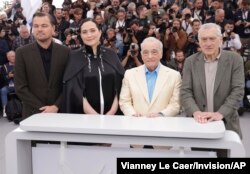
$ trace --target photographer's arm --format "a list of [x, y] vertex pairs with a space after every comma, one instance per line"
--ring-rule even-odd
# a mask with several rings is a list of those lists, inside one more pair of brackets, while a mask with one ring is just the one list
[[139, 61], [138, 56], [135, 56], [137, 57], [133, 57], [135, 58], [133, 59], [137, 67], [143, 64]]
[[127, 43], [128, 43], [129, 39], [129, 36], [127, 32], [125, 33], [124, 42]]
[[169, 47], [169, 42], [168, 41], [170, 32], [170, 28], [169, 28], [167, 29], [166, 30], [165, 35], [163, 41], [164, 47], [167, 48]]
[[132, 42], [138, 44], [138, 42], [134, 34], [133, 34], [131, 38], [132, 38]]
[[250, 27], [250, 22], [247, 22], [247, 20], [244, 24], [244, 26], [245, 28]]
[[193, 2], [192, 2], [189, 0], [187, 0], [187, 4], [188, 8], [191, 8], [189, 9], [193, 8]]
[[123, 59], [121, 63], [123, 67], [125, 67], [128, 61], [130, 55], [130, 51], [128, 50], [126, 57]]

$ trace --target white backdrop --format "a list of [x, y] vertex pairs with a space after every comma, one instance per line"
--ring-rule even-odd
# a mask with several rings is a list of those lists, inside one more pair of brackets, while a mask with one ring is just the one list
[[23, 13], [27, 20], [28, 24], [31, 24], [33, 14], [41, 7], [42, 1], [43, 0], [21, 0], [21, 5], [23, 8]]

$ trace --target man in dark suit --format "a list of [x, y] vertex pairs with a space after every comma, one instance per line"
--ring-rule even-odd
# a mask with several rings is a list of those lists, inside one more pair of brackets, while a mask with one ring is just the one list
[[35, 39], [36, 37], [36, 42], [22, 47], [18, 48], [16, 52], [15, 80], [15, 86], [18, 97], [22, 100], [23, 104], [23, 119], [33, 114], [41, 112], [46, 113], [55, 113], [59, 111], [60, 102], [61, 98], [62, 86], [62, 80], [65, 67], [68, 58], [69, 52], [68, 48], [57, 44], [53, 42], [52, 36], [54, 32], [55, 28], [54, 22], [52, 17], [48, 14], [39, 12], [34, 14], [32, 24], [32, 28]]
[[198, 33], [199, 43], [202, 51], [193, 55], [186, 59], [183, 72], [183, 81], [181, 89], [181, 102], [187, 115], [189, 116], [193, 116], [196, 121], [200, 123], [206, 123], [212, 121], [223, 120], [225, 124], [226, 129], [235, 131], [241, 138], [242, 136], [239, 121], [239, 116], [237, 111], [239, 104], [243, 97], [244, 91], [244, 74], [243, 59], [236, 53], [220, 49], [222, 42], [222, 34], [218, 25], [211, 23], [202, 25]]

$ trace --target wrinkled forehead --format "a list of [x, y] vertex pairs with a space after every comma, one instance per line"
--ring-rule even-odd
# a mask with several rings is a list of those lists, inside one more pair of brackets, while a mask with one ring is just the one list
[[199, 39], [200, 41], [205, 40], [210, 40], [217, 41], [222, 39], [222, 36], [219, 36], [217, 32], [216, 33], [216, 29], [205, 29], [201, 31], [199, 35]]
[[160, 44], [154, 41], [145, 41], [147, 42], [143, 42], [145, 43], [141, 45], [141, 49], [142, 51], [145, 50], [160, 50]]

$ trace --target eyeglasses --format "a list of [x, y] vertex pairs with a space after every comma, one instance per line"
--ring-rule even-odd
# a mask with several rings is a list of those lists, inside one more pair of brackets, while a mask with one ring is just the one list
[[157, 5], [151, 5], [151, 7], [157, 7]]
[[159, 50], [155, 49], [151, 49], [153, 50], [142, 50], [142, 52], [141, 52], [143, 56], [149, 56], [150, 53], [152, 55], [155, 56], [159, 54]]

